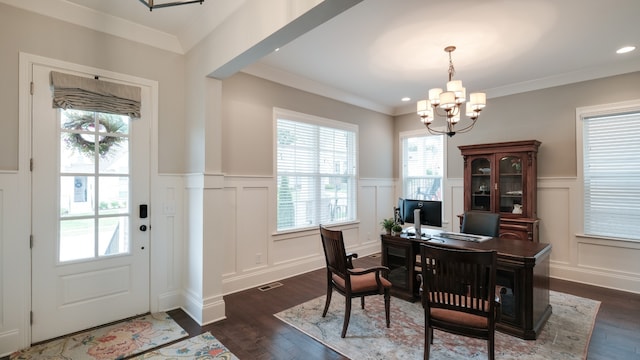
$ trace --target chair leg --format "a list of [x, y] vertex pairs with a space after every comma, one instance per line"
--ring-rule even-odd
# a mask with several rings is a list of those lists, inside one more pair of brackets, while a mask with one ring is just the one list
[[491, 335], [490, 333], [488, 341], [488, 360], [494, 360], [495, 358], [495, 346], [494, 348], [495, 342], [495, 335]]
[[332, 294], [332, 286], [329, 284], [327, 288], [327, 292], [324, 310], [323, 311], [322, 317], [325, 317], [328, 311], [328, 309], [330, 305]]
[[390, 326], [390, 293], [388, 287], [384, 292], [385, 311], [386, 323], [386, 327], [389, 328]]
[[424, 360], [428, 360], [430, 355], [430, 347], [433, 342], [433, 328], [431, 327], [430, 326], [428, 321], [426, 311], [425, 314], [425, 323], [424, 344], [424, 354], [423, 356]]
[[365, 307], [365, 298], [363, 295], [361, 298], [361, 308], [364, 309]]
[[346, 333], [348, 326], [350, 318], [351, 306], [351, 298], [349, 297], [345, 297], [345, 315], [344, 319], [343, 328], [341, 336], [343, 339], [346, 335]]

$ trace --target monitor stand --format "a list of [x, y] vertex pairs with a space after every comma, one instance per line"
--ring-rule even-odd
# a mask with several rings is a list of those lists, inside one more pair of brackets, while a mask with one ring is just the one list
[[414, 212], [414, 225], [415, 233], [419, 236], [423, 235], [422, 234], [421, 227], [420, 209], [415, 209]]

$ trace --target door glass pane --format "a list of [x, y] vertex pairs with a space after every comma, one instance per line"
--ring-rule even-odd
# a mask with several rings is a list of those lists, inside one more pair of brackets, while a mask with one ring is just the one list
[[124, 137], [105, 136], [104, 141], [112, 144], [107, 153], [99, 159], [99, 169], [100, 173], [129, 174], [129, 147], [128, 138]]
[[99, 205], [98, 207], [100, 215], [127, 214], [128, 212], [128, 201], [129, 177], [121, 177], [101, 176], [99, 179]]
[[94, 206], [94, 200], [95, 178], [92, 176], [60, 176], [60, 213], [61, 217], [83, 216], [93, 216], [95, 211]]
[[60, 261], [70, 261], [90, 258], [94, 257], [95, 251], [95, 235], [94, 218], [84, 219], [66, 220], [60, 221], [60, 242], [59, 257]]
[[111, 217], [99, 219], [99, 244], [98, 246], [99, 256], [106, 256], [127, 253], [129, 250], [129, 240], [128, 231], [129, 227], [128, 222], [128, 217], [124, 216], [120, 217]]
[[471, 186], [472, 194], [471, 209], [474, 210], [491, 211], [491, 193], [492, 189], [491, 178], [491, 162], [489, 158], [480, 157], [471, 160]]
[[500, 197], [500, 212], [505, 212], [517, 214], [522, 214], [523, 196], [522, 159], [518, 156], [505, 156], [500, 159], [500, 175], [499, 179]]
[[[129, 172], [129, 131], [130, 119], [124, 116], [76, 110], [60, 110], [60, 172], [59, 176], [60, 190], [60, 219], [59, 262], [94, 258], [104, 256], [129, 253], [130, 248], [129, 233]], [[98, 223], [98, 231], [94, 228]]]

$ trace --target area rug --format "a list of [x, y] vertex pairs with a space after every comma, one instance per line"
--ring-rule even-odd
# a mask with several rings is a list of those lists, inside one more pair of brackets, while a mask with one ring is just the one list
[[232, 353], [211, 334], [208, 332], [195, 337], [187, 339], [175, 344], [148, 352], [131, 359], [138, 360], [191, 359], [206, 360], [210, 359], [231, 360], [239, 359]]
[[51, 360], [57, 359], [72, 360], [84, 359], [107, 360], [120, 359], [146, 351], [172, 342], [188, 336], [187, 332], [183, 329], [166, 313], [154, 313], [104, 327], [94, 329], [36, 345], [32, 347], [12, 354], [10, 360], [36, 359]]
[[[383, 296], [368, 297], [364, 311], [359, 305], [359, 301], [355, 299], [347, 334], [345, 339], [340, 337], [344, 313], [344, 296], [334, 296], [326, 318], [321, 317], [326, 297], [322, 296], [276, 314], [275, 316], [345, 356], [352, 359], [422, 359], [424, 347], [424, 316], [420, 302], [412, 303], [396, 298], [391, 299], [391, 326], [388, 330], [385, 326]], [[497, 359], [510, 360], [566, 360], [585, 359], [591, 334], [600, 302], [567, 294], [550, 291], [550, 301], [552, 308], [552, 314], [537, 340], [524, 340], [496, 331], [495, 355]], [[459, 359], [487, 359], [487, 342], [434, 330], [434, 343], [431, 348], [430, 360]]]

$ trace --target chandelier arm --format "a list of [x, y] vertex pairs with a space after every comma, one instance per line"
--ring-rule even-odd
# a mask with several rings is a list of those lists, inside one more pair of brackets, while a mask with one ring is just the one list
[[[437, 115], [441, 117], [448, 117], [448, 112], [440, 107], [438, 106], [433, 106], [434, 110], [434, 115]], [[445, 112], [442, 112], [443, 111]]]
[[456, 132], [461, 133], [467, 132], [471, 130], [474, 126], [476, 122], [477, 118], [475, 119], [471, 119], [471, 123], [465, 127], [457, 130]]

